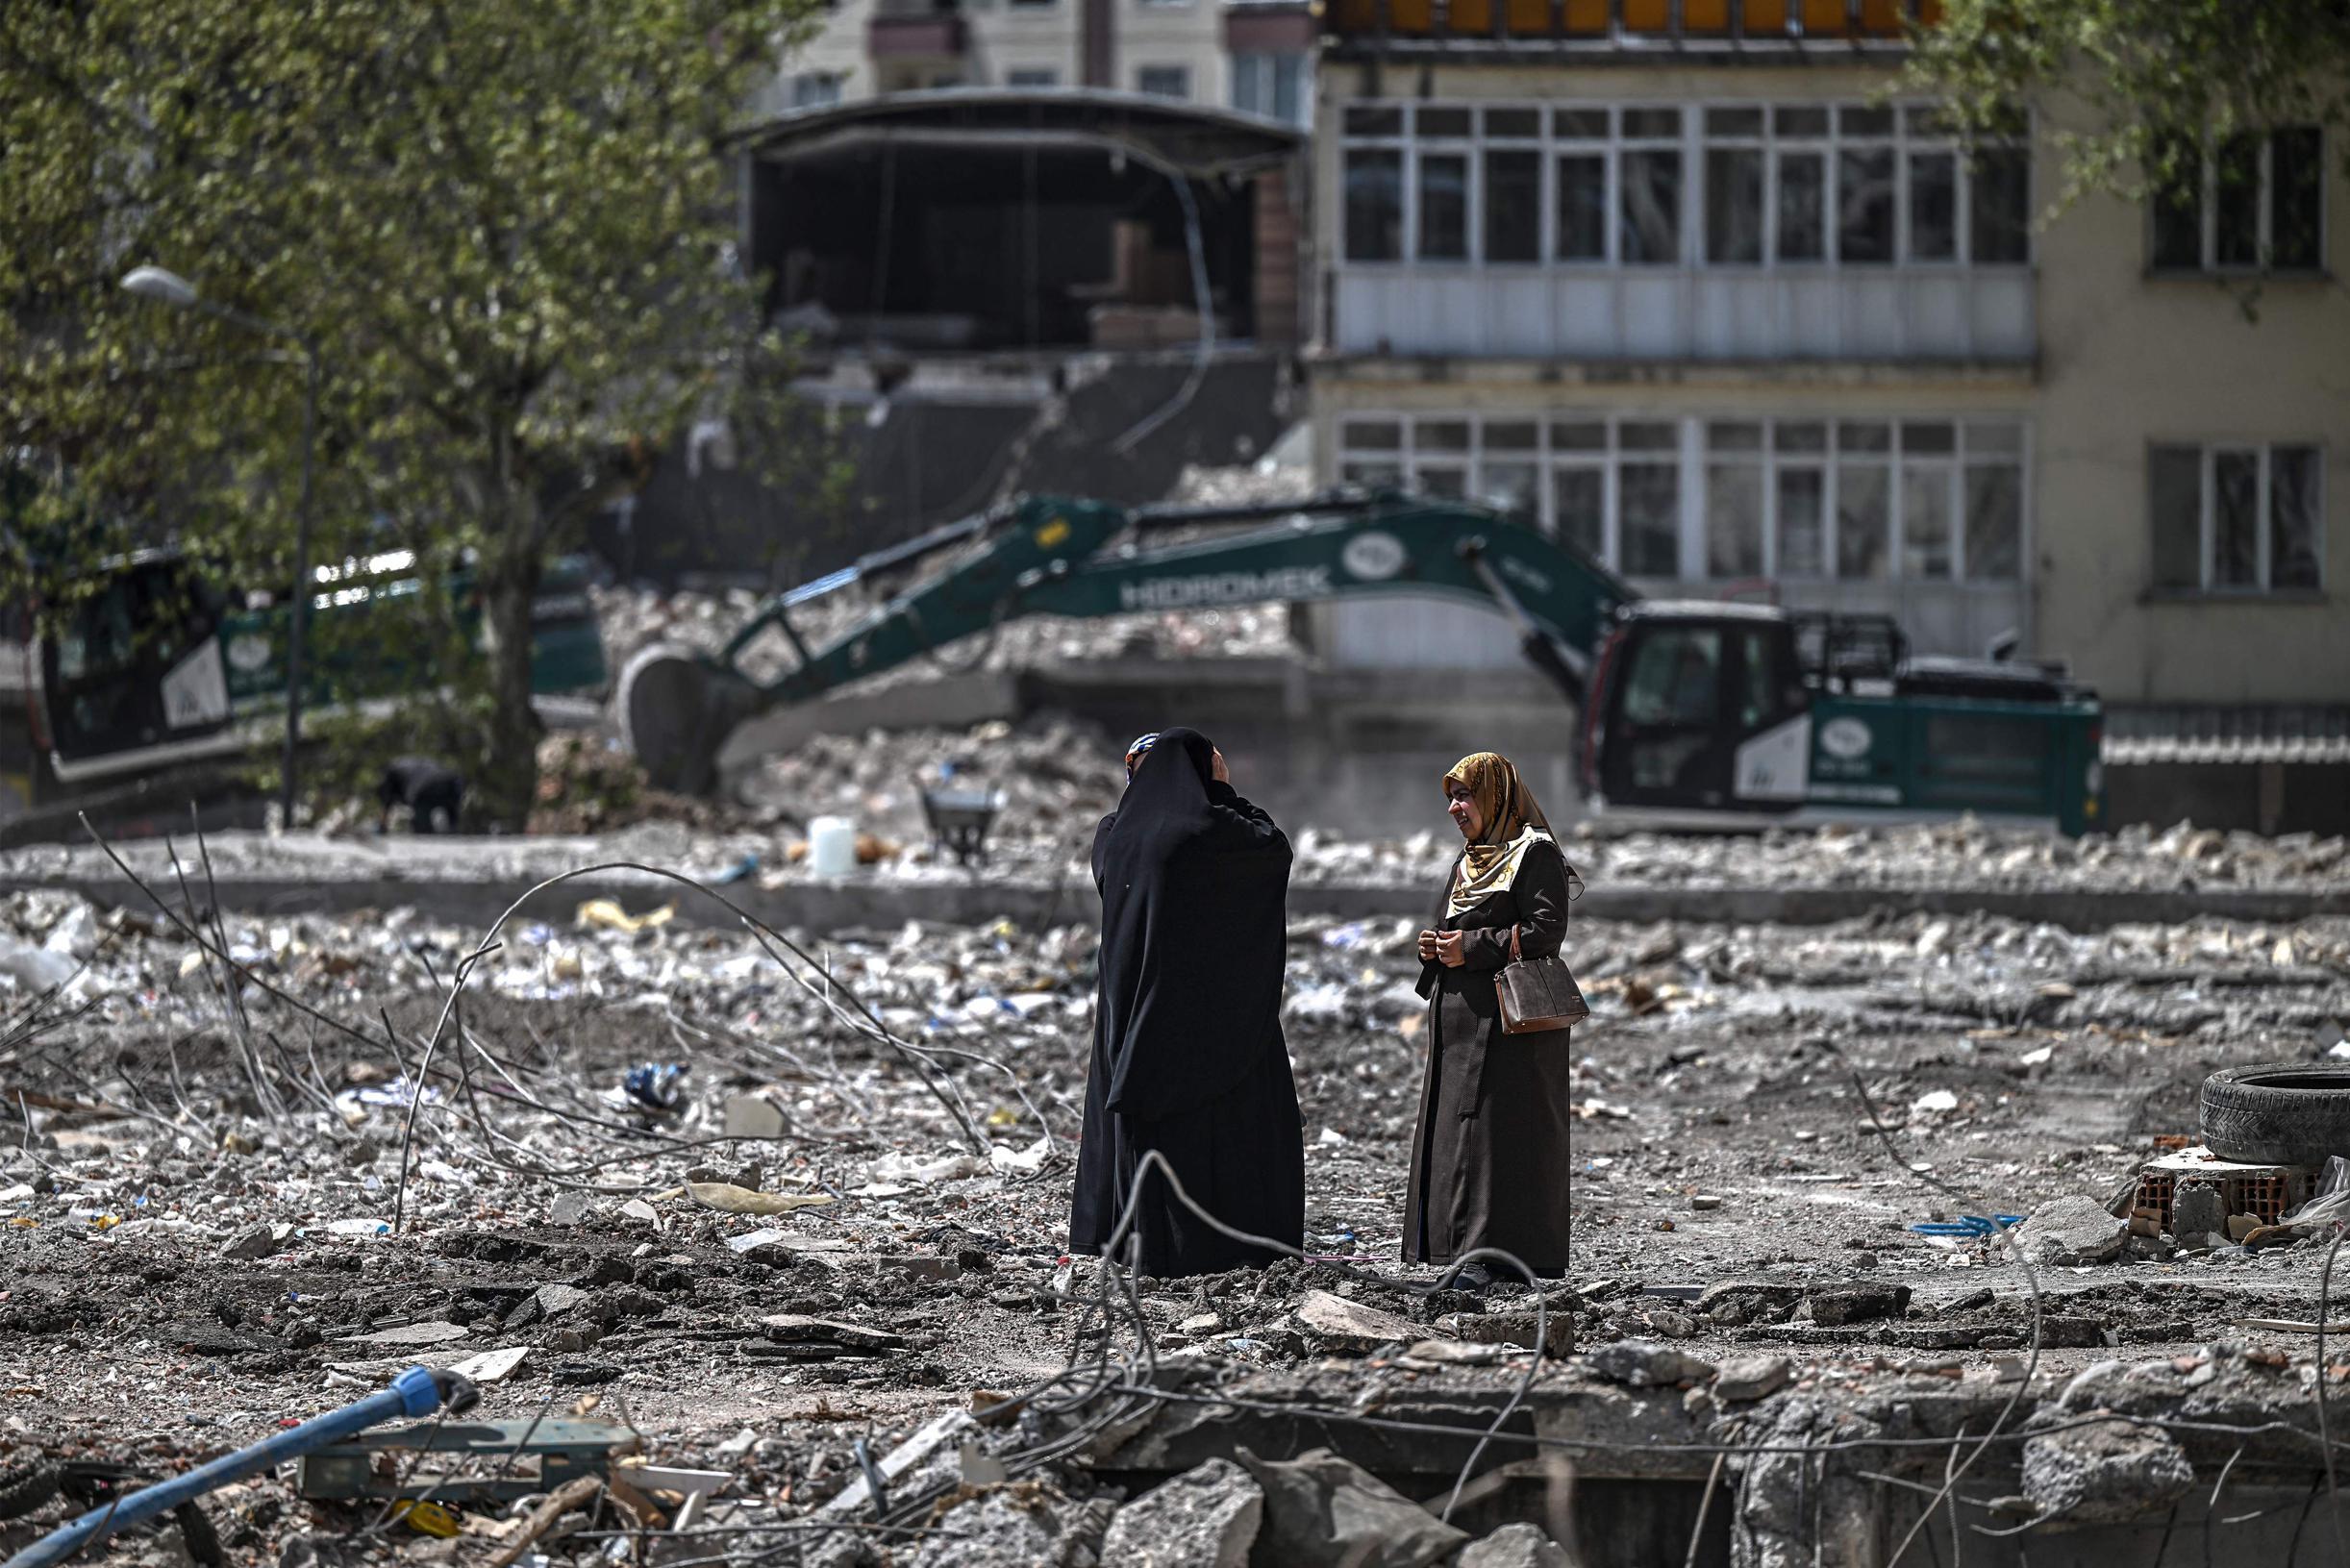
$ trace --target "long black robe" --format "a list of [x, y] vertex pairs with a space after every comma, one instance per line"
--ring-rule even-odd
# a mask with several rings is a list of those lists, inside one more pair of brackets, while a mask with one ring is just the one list
[[[1569, 892], [1566, 861], [1556, 844], [1541, 840], [1527, 849], [1511, 887], [1493, 893], [1453, 919], [1440, 899], [1437, 930], [1462, 930], [1465, 963], [1458, 969], [1425, 961], [1417, 989], [1428, 1001], [1428, 1062], [1412, 1153], [1403, 1244], [1404, 1259], [1442, 1265], [1480, 1246], [1505, 1249], [1540, 1273], [1562, 1273], [1567, 1265], [1569, 1218], [1570, 1030], [1505, 1036], [1501, 1031], [1494, 975], [1509, 959], [1510, 929], [1521, 927], [1521, 952], [1528, 958], [1557, 954], [1565, 935]], [[1511, 1278], [1508, 1267], [1488, 1259], [1497, 1279]]]
[[[1301, 1246], [1304, 1204], [1302, 1126], [1279, 1016], [1286, 950], [1286, 897], [1291, 847], [1268, 815], [1210, 776], [1212, 747], [1193, 731], [1172, 730], [1144, 757], [1117, 810], [1098, 829], [1091, 862], [1104, 906], [1099, 994], [1070, 1225], [1070, 1251], [1095, 1254], [1112, 1241], [1146, 1152], [1160, 1151], [1196, 1202], [1236, 1230]], [[1280, 1255], [1223, 1236], [1184, 1207], [1155, 1172], [1142, 1187], [1135, 1222], [1142, 1273], [1163, 1277], [1209, 1273], [1268, 1261]]]

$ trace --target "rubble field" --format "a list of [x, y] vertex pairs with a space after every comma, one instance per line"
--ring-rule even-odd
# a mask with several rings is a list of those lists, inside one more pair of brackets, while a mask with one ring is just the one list
[[[646, 789], [618, 738], [590, 732], [553, 737], [542, 751], [542, 793], [550, 801], [530, 835], [423, 837], [375, 834], [373, 806], [335, 815], [322, 831], [289, 835], [241, 832], [214, 834], [207, 847], [220, 879], [533, 881], [597, 861], [636, 860], [753, 889], [801, 886], [820, 880], [806, 861], [806, 825], [818, 816], [848, 816], [863, 834], [866, 860], [859, 879], [873, 886], [1077, 887], [1091, 891], [1088, 859], [1097, 822], [1117, 805], [1126, 739], [1059, 715], [1041, 714], [1021, 723], [820, 736], [762, 763], [726, 802], [680, 799]], [[2350, 839], [2301, 834], [2272, 837], [2183, 825], [2068, 839], [1965, 819], [1935, 826], [1853, 826], [1706, 836], [1622, 831], [1562, 819], [1561, 838], [1588, 887], [1603, 894], [1655, 888], [1737, 892], [1779, 889], [1920, 890], [1982, 894], [2147, 893], [2340, 895], [2350, 884]], [[1448, 825], [1434, 819], [1429, 831], [1391, 840], [1350, 836], [1305, 825], [1293, 833], [1293, 888], [1348, 885], [1436, 889], [1460, 848]], [[931, 837], [921, 795], [939, 787], [1001, 795], [981, 864], [965, 865]], [[79, 841], [13, 849], [5, 868], [10, 882], [88, 882], [112, 874], [108, 848]], [[131, 840], [112, 848], [146, 876], [168, 884], [174, 875], [160, 843]], [[1234, 759], [1236, 785], [1249, 789], [1249, 760]]]
[[[1065, 1252], [1065, 1206], [1092, 1018], [1092, 930], [936, 926], [787, 933], [688, 926], [660, 905], [586, 901], [567, 920], [462, 931], [396, 908], [361, 918], [212, 910], [197, 862], [142, 908], [104, 908], [54, 888], [0, 896], [0, 1481], [42, 1458], [100, 1458], [170, 1474], [372, 1391], [406, 1364], [469, 1365], [483, 1384], [475, 1421], [610, 1422], [651, 1461], [571, 1496], [463, 1506], [444, 1538], [379, 1506], [301, 1501], [287, 1470], [216, 1492], [205, 1504], [230, 1561], [1006, 1563], [1531, 1563], [1878, 1561], [1785, 1498], [1905, 1531], [1938, 1488], [1973, 1562], [2018, 1560], [1988, 1530], [2051, 1517], [2129, 1532], [2219, 1485], [2289, 1490], [2291, 1504], [2212, 1503], [2273, 1562], [2317, 1463], [2315, 1342], [2329, 1232], [2260, 1251], [2133, 1233], [2121, 1214], [2158, 1137], [2195, 1132], [2197, 1086], [2219, 1066], [2324, 1058], [2350, 1023], [2350, 917], [2067, 931], [1998, 917], [1883, 917], [1808, 928], [1576, 920], [1568, 950], [1595, 1013], [1576, 1033], [1575, 1264], [1567, 1280], [1459, 1292], [1396, 1260], [1419, 1065], [1412, 920], [1292, 919], [1286, 1017], [1308, 1142], [1308, 1260], [1203, 1280], [1138, 1281]], [[1588, 879], [1864, 865], [1900, 878], [1988, 873], [2022, 847], [1959, 829], [1751, 842], [1616, 839], [1576, 852]], [[2072, 874], [2207, 874], [2233, 852], [2048, 846]], [[188, 1549], [172, 1529], [119, 1536], [114, 1557], [178, 1563]], [[2338, 849], [2262, 845], [2280, 878], [2323, 875]], [[2014, 1242], [1967, 1232], [1968, 1216], [2033, 1216]], [[12, 1549], [61, 1511], [3, 1526]]]

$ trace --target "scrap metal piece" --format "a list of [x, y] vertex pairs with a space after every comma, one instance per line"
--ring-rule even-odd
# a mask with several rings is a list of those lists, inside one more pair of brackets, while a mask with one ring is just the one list
[[571, 1420], [426, 1423], [384, 1431], [319, 1449], [301, 1457], [296, 1493], [309, 1501], [347, 1501], [424, 1494], [450, 1504], [509, 1503], [517, 1498], [554, 1491], [580, 1478], [603, 1476], [613, 1459], [638, 1450], [641, 1439], [629, 1429], [608, 1423]]

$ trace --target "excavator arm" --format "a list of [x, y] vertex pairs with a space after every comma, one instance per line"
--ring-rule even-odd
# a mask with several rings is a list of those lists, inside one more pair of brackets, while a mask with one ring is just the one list
[[[1392, 494], [1339, 495], [1282, 508], [1134, 510], [1038, 496], [948, 527], [768, 601], [715, 658], [658, 647], [638, 655], [621, 678], [620, 708], [632, 745], [655, 784], [692, 792], [714, 783], [717, 757], [736, 726], [770, 707], [810, 700], [1022, 615], [1050, 614], [1083, 618], [1276, 601], [1312, 602], [1374, 595], [1431, 594], [1499, 609], [1513, 621], [1528, 656], [1577, 700], [1608, 624], [1636, 592], [1589, 558], [1484, 508]], [[856, 585], [874, 585], [943, 555], [947, 560], [819, 647], [805, 642], [791, 621], [793, 609]], [[798, 664], [771, 682], [756, 682], [740, 670], [740, 655], [771, 627], [791, 642]], [[1245, 531], [1198, 537], [1202, 531], [1253, 524]]]

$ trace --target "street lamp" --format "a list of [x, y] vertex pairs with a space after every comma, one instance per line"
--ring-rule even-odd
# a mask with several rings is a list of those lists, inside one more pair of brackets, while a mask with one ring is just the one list
[[288, 658], [286, 732], [282, 771], [282, 819], [289, 832], [295, 824], [302, 702], [302, 670], [307, 613], [311, 599], [310, 535], [312, 505], [314, 438], [320, 372], [318, 349], [309, 336], [287, 327], [202, 297], [195, 286], [168, 269], [150, 265], [138, 267], [122, 277], [121, 286], [135, 295], [176, 308], [204, 311], [262, 335], [283, 338], [296, 345], [304, 358], [306, 377], [301, 496], [297, 514], [295, 578]]

